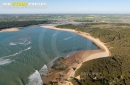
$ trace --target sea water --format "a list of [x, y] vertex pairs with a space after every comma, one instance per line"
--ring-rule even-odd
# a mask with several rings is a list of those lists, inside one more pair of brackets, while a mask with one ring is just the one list
[[1, 32], [0, 35], [0, 85], [42, 85], [43, 83], [40, 76], [41, 72], [45, 72], [42, 70], [46, 67], [47, 69], [47, 66], [45, 66], [54, 59], [60, 57], [66, 57], [71, 53], [80, 50], [88, 50], [99, 49], [99, 47], [97, 46], [91, 41], [75, 33], [62, 31], [49, 29], [45, 28], [41, 28], [38, 24], [38, 26], [32, 26], [20, 28], [20, 31], [14, 32]]

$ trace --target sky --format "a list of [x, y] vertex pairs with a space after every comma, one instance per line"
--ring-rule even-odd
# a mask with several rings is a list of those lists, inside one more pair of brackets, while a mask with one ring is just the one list
[[[130, 14], [130, 0], [0, 0], [0, 14]], [[4, 6], [3, 7], [3, 3], [7, 3], [8, 2], [10, 3], [15, 2], [25, 2], [32, 3], [32, 2], [36, 3], [40, 2], [41, 3], [45, 3], [48, 5], [45, 7], [40, 8], [38, 7], [32, 8], [26, 7], [28, 8], [20, 8], [18, 7], [14, 8], [12, 7], [8, 8]]]

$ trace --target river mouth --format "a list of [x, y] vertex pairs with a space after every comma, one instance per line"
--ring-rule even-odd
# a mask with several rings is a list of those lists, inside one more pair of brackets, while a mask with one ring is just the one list
[[75, 33], [62, 31], [57, 30], [53, 30], [45, 28], [41, 28], [41, 27], [37, 25], [38, 26], [33, 26], [21, 28], [20, 31], [14, 32], [1, 32], [0, 35], [0, 62], [1, 60], [0, 67], [0, 84], [5, 85], [11, 85], [15, 84], [19, 85], [28, 84], [29, 80], [29, 76], [34, 73], [37, 73], [36, 69], [37, 70], [39, 71], [44, 65], [46, 65], [51, 62], [54, 58], [61, 57], [65, 57], [72, 53], [76, 51], [85, 50], [95, 50], [100, 48], [97, 46], [91, 41]]

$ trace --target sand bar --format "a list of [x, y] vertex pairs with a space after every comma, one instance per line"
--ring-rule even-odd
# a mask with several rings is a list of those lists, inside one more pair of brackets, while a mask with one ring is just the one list
[[19, 31], [19, 29], [17, 28], [8, 28], [6, 29], [2, 29], [0, 32], [12, 32]]

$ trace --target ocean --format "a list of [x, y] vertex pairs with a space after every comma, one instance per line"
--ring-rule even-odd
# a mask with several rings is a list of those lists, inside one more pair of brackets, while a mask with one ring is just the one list
[[61, 57], [66, 57], [71, 53], [81, 50], [92, 50], [99, 49], [99, 47], [97, 46], [91, 41], [75, 33], [71, 32], [67, 32], [58, 30], [54, 30], [40, 27], [40, 25], [36, 25], [38, 26], [34, 26], [24, 27], [20, 28], [20, 31], [14, 32], [0, 32], [0, 85], [42, 85], [43, 82], [45, 82], [41, 80], [40, 75], [42, 71], [39, 70], [41, 70], [45, 67], [47, 67], [46, 65], [50, 63], [53, 59]]

